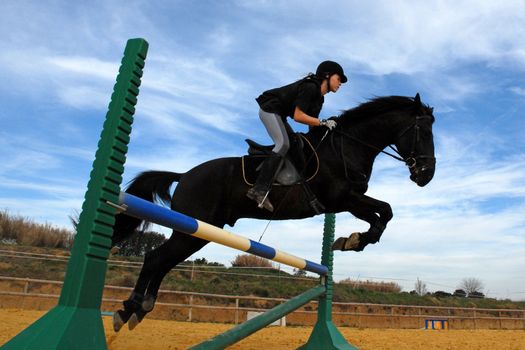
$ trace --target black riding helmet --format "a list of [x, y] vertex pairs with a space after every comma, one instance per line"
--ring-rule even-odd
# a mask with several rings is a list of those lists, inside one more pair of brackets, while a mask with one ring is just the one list
[[321, 63], [320, 63], [316, 71], [316, 76], [322, 79], [328, 78], [332, 75], [334, 74], [338, 74], [339, 75], [341, 79], [341, 83], [346, 83], [348, 79], [347, 78], [344, 73], [342, 66], [337, 63], [333, 61], [325, 61]]

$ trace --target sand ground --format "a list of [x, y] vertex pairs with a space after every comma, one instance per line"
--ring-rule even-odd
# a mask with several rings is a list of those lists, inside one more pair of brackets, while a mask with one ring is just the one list
[[[484, 350], [488, 349], [499, 350], [525, 350], [525, 330], [444, 330], [438, 331], [434, 330], [356, 329], [340, 327], [340, 330], [349, 343], [362, 350], [385, 350], [389, 349], [406, 350], [426, 349], [431, 350]], [[145, 319], [132, 333], [125, 327], [118, 333], [113, 332], [110, 317], [104, 317], [104, 324], [107, 342], [109, 350], [138, 350], [185, 349], [229, 329], [233, 325], [223, 324], [178, 322], [173, 321]], [[242, 350], [295, 349], [306, 342], [311, 332], [312, 327], [271, 327], [262, 330], [229, 348]], [[43, 311], [8, 309], [0, 309], [0, 344], [3, 344], [33, 322], [43, 315]]]

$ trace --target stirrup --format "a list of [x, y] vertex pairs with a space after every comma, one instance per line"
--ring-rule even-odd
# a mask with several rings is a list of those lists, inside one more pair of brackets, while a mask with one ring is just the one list
[[273, 212], [274, 208], [270, 201], [269, 200], [268, 196], [270, 191], [267, 191], [264, 195], [262, 191], [258, 191], [253, 188], [252, 188], [247, 192], [246, 196], [256, 202], [258, 207], [262, 209], [264, 208], [265, 209], [271, 212]]
[[270, 202], [268, 198], [270, 191], [267, 191], [260, 203], [259, 202], [258, 207], [262, 209], [264, 208], [272, 212], [273, 212], [273, 206]]

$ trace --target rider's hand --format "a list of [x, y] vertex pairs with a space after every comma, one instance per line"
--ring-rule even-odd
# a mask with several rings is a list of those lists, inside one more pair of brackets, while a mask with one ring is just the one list
[[319, 125], [322, 126], [326, 126], [330, 131], [334, 129], [337, 125], [337, 122], [335, 120], [331, 119], [327, 120], [321, 120]]

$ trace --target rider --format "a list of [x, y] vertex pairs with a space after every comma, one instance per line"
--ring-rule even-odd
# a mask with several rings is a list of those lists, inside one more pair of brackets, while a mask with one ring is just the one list
[[297, 122], [313, 127], [318, 126], [324, 126], [331, 130], [336, 127], [336, 122], [332, 120], [320, 120], [319, 116], [324, 100], [324, 95], [330, 92], [337, 92], [342, 83], [346, 83], [347, 79], [342, 68], [338, 63], [331, 61], [324, 61], [318, 66], [315, 74], [310, 74], [302, 79], [291, 84], [266, 91], [256, 99], [260, 107], [259, 116], [264, 125], [275, 144], [271, 156], [265, 159], [255, 184], [247, 193], [247, 197], [255, 201], [260, 208], [264, 208], [272, 212], [273, 206], [267, 197], [276, 174], [283, 162], [284, 158], [290, 147], [289, 135], [294, 132], [288, 123], [286, 117], [292, 117]]

